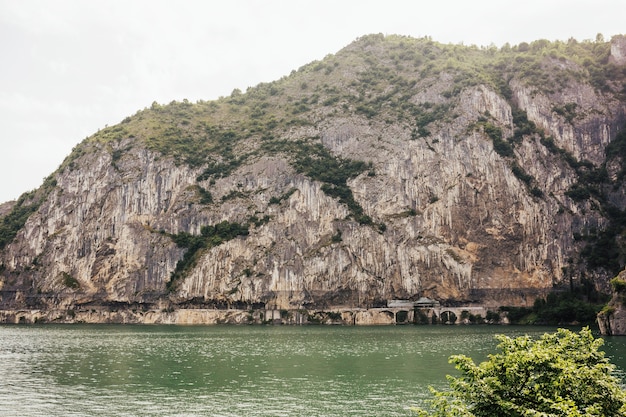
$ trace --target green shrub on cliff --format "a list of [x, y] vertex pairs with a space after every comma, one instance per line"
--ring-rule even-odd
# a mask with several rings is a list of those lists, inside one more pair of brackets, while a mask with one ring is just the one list
[[29, 217], [38, 210], [41, 205], [45, 200], [50, 192], [56, 187], [56, 180], [52, 174], [45, 179], [43, 184], [39, 189], [25, 193], [21, 195], [8, 213], [4, 217], [0, 218], [0, 249], [2, 249], [13, 241], [17, 234], [24, 226]]
[[622, 293], [626, 292], [626, 282], [625, 280], [620, 278], [621, 277], [616, 277], [611, 280], [611, 285], [613, 289], [616, 293]]
[[194, 268], [203, 249], [210, 248], [221, 244], [238, 236], [247, 236], [249, 231], [249, 226], [245, 224], [232, 223], [227, 221], [223, 221], [215, 225], [211, 225], [201, 226], [201, 235], [194, 235], [186, 232], [182, 232], [175, 235], [169, 235], [179, 248], [185, 248], [186, 250], [182, 259], [178, 261], [175, 270], [171, 273], [170, 280], [167, 284], [167, 288], [170, 292], [174, 290], [178, 281], [186, 276]]
[[544, 298], [537, 298], [532, 307], [517, 307], [505, 306], [500, 308], [500, 312], [505, 312], [509, 323], [514, 324], [566, 325], [576, 323], [584, 325], [589, 325], [596, 322], [596, 316], [608, 299], [607, 295], [596, 290], [592, 281], [583, 279], [582, 281], [566, 291], [553, 291]]

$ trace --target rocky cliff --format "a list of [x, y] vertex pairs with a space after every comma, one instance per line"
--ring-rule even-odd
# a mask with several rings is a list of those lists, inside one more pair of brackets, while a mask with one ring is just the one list
[[604, 335], [626, 335], [626, 269], [611, 281], [613, 291], [612, 298], [599, 314], [597, 318], [600, 332]]
[[390, 299], [415, 299], [424, 296], [450, 303], [479, 303], [492, 306], [529, 304], [552, 289], [591, 280], [598, 290], [608, 291], [608, 280], [624, 265], [623, 246], [626, 157], [626, 45], [622, 36], [607, 42], [536, 42], [498, 49], [443, 45], [428, 39], [373, 35], [359, 39], [339, 52], [301, 68], [285, 78], [208, 102], [156, 104], [84, 140], [39, 189], [0, 209], [0, 309], [112, 309], [251, 308], [284, 309], [380, 306]]

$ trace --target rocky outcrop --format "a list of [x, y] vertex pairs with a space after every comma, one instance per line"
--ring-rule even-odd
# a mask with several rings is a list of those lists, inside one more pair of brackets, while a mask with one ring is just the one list
[[[474, 82], [449, 92], [459, 76], [453, 65], [428, 74], [428, 67], [393, 64], [396, 54], [412, 55], [411, 43], [405, 50], [379, 39], [362, 41], [269, 87], [209, 103], [176, 103], [144, 110], [116, 127], [106, 129], [81, 144], [53, 176], [42, 202], [0, 254], [0, 307], [5, 311], [31, 311], [28, 321], [74, 311], [82, 322], [112, 321], [185, 323], [246, 322], [249, 313], [224, 313], [231, 310], [280, 311], [378, 307], [390, 299], [416, 299], [423, 296], [451, 303], [478, 303], [489, 306], [530, 304], [556, 286], [591, 277], [599, 289], [607, 288], [609, 271], [587, 269], [581, 254], [586, 242], [578, 237], [606, 228], [610, 222], [599, 198], [574, 199], [568, 191], [579, 182], [582, 173], [602, 168], [608, 159], [605, 151], [625, 123], [625, 106], [618, 93], [596, 89], [583, 75], [562, 80], [559, 90], [537, 88], [523, 73], [507, 73], [506, 95], [493, 82]], [[545, 73], [577, 74], [585, 71], [578, 63], [548, 56], [542, 62]], [[616, 158], [608, 194], [618, 208], [624, 205], [621, 159]], [[206, 230], [223, 222], [245, 226], [246, 233], [210, 240]], [[366, 311], [344, 319], [353, 323], [382, 323], [393, 319]], [[516, 139], [522, 113], [532, 128]], [[620, 64], [619, 44], [610, 59]], [[356, 161], [350, 175], [338, 172]], [[270, 93], [254, 102], [265, 89]], [[316, 160], [327, 164], [320, 171]]]
[[612, 38], [611, 42], [611, 46], [610, 61], [618, 65], [622, 65], [626, 64], [626, 36], [622, 35], [617, 35]]
[[598, 317], [598, 323], [601, 334], [611, 336], [626, 335], [626, 309], [623, 304], [621, 304], [613, 309], [603, 310]]
[[606, 335], [626, 335], [626, 270], [623, 270], [617, 277], [612, 280], [613, 288], [613, 295], [610, 301], [607, 305], [598, 315], [598, 323], [601, 334]]

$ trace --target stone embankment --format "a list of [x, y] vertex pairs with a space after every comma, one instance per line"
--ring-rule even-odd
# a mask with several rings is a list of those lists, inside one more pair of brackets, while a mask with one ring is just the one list
[[60, 310], [0, 310], [0, 323], [11, 324], [61, 323], [161, 324], [192, 325], [237, 324], [289, 324], [293, 325], [314, 324], [365, 325], [386, 325], [420, 323], [425, 324], [459, 324], [485, 320], [487, 313], [486, 307], [439, 307], [419, 309], [387, 308], [318, 310], [280, 310], [204, 309], [151, 310], [129, 309], [112, 310], [108, 309]]

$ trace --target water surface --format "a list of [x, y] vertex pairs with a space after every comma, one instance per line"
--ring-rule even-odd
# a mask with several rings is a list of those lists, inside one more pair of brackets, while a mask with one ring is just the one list
[[[446, 387], [445, 375], [456, 373], [447, 360], [450, 355], [464, 353], [481, 362], [498, 344], [492, 337], [499, 332], [514, 336], [526, 333], [538, 335], [556, 329], [506, 326], [388, 326], [384, 327], [278, 326], [196, 326], [45, 325], [41, 326], [0, 326], [0, 415], [9, 417], [72, 416], [316, 416], [322, 417], [371, 416], [411, 416], [409, 406], [420, 405], [429, 397], [428, 385], [441, 389]], [[626, 338], [607, 338], [605, 349], [622, 373], [626, 366]]]

